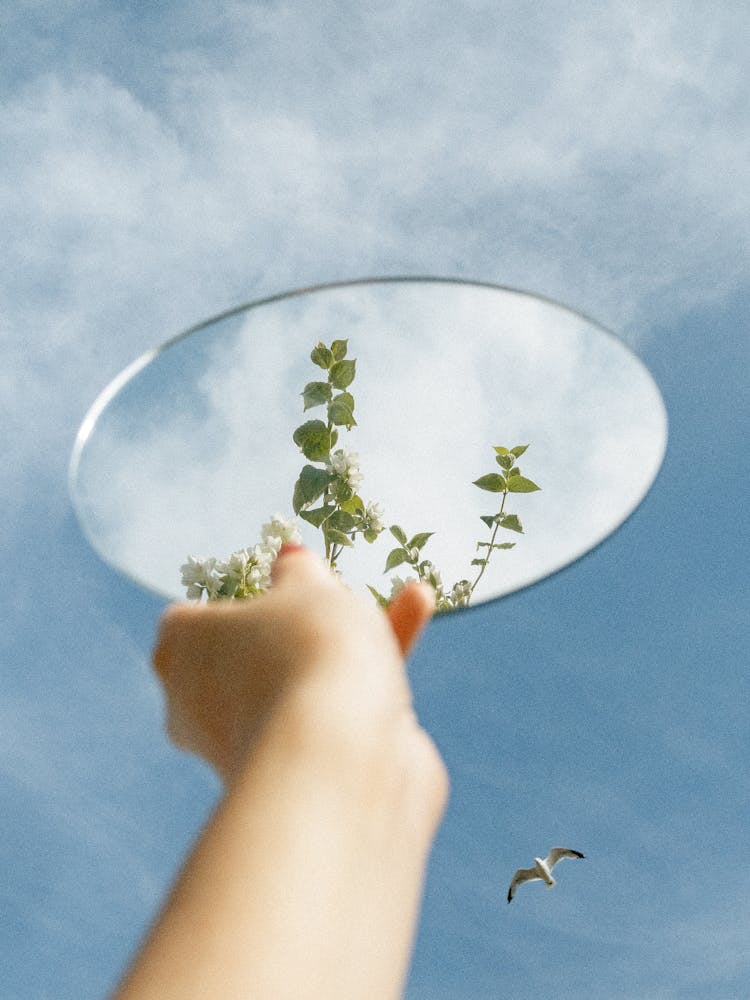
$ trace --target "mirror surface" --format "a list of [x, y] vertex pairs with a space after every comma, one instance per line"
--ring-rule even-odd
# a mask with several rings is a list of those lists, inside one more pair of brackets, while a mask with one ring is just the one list
[[[661, 465], [667, 440], [667, 419], [661, 395], [647, 369], [622, 341], [588, 319], [548, 300], [496, 286], [432, 279], [385, 279], [316, 287], [244, 306], [193, 328], [131, 364], [99, 397], [81, 427], [71, 465], [72, 495], [84, 532], [103, 559], [138, 583], [170, 599], [185, 597], [180, 568], [188, 556], [222, 558], [259, 541], [261, 525], [277, 512], [291, 518], [293, 487], [306, 460], [291, 438], [296, 427], [326, 414], [322, 407], [303, 411], [302, 389], [327, 375], [309, 359], [318, 341], [348, 340], [348, 358], [357, 358], [356, 376], [348, 391], [355, 397], [355, 428], [340, 427], [338, 445], [358, 452], [363, 480], [358, 492], [364, 500], [382, 503], [385, 525], [400, 524], [408, 534], [435, 532], [421, 553], [439, 568], [445, 585], [476, 576], [477, 541], [488, 541], [491, 533], [480, 517], [498, 512], [501, 497], [472, 485], [481, 476], [501, 472], [493, 446], [529, 445], [518, 463], [523, 474], [541, 487], [539, 492], [509, 494], [504, 511], [518, 515], [525, 533], [500, 530], [496, 542], [516, 542], [512, 549], [494, 552], [473, 598], [474, 604], [501, 596], [543, 578], [584, 554], [617, 528], [645, 496]], [[371, 546], [358, 535], [356, 547], [344, 551], [337, 565], [347, 582], [357, 588], [370, 584], [388, 595], [392, 574], [382, 575], [388, 552], [399, 543], [385, 530]], [[304, 542], [323, 552], [321, 532], [302, 523]], [[408, 576], [403, 564], [394, 574]]]

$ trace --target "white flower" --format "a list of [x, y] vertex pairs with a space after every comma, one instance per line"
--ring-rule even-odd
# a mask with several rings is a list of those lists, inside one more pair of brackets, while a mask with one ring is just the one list
[[264, 543], [278, 551], [282, 543], [300, 544], [302, 540], [298, 522], [296, 519], [285, 519], [281, 514], [274, 514], [270, 522], [263, 525], [261, 531], [261, 536]]
[[269, 535], [263, 542], [261, 547], [263, 551], [271, 561], [274, 561], [278, 554], [283, 542], [282, 538], [278, 536]]
[[418, 582], [412, 578], [404, 579], [398, 576], [393, 576], [391, 579], [391, 591], [390, 598], [392, 601], [406, 585], [407, 583]]
[[225, 568], [225, 573], [232, 582], [239, 583], [242, 581], [250, 556], [247, 549], [241, 549], [232, 554]]
[[226, 571], [226, 564], [217, 564], [207, 571], [204, 578], [204, 586], [209, 600], [215, 599], [219, 596], [219, 592], [224, 582], [222, 578]]
[[468, 580], [461, 580], [454, 584], [451, 594], [451, 599], [455, 607], [463, 607], [468, 606], [471, 595], [471, 585]]
[[181, 566], [182, 584], [186, 586], [191, 586], [198, 583], [203, 577], [204, 570], [203, 565], [203, 560], [188, 555], [188, 561]]
[[260, 565], [254, 565], [248, 569], [246, 580], [249, 587], [259, 590], [267, 589], [270, 584], [270, 577], [264, 566]]
[[271, 567], [276, 554], [269, 545], [256, 544], [251, 551], [249, 561], [249, 568], [247, 572], [247, 582], [258, 589], [267, 589], [271, 582]]
[[221, 584], [216, 568], [216, 560], [212, 558], [202, 560], [188, 555], [188, 561], [181, 566], [182, 583], [187, 589], [187, 598], [193, 600], [199, 600], [204, 590], [211, 596], [215, 596]]
[[366, 505], [364, 518], [369, 530], [380, 532], [384, 529], [384, 524], [382, 519], [384, 515], [384, 507], [378, 502], [371, 502]]
[[298, 521], [294, 519], [285, 519], [281, 514], [274, 514], [269, 523], [264, 524], [261, 529], [262, 545], [271, 563], [276, 558], [281, 547], [284, 543], [301, 544], [302, 540]]
[[429, 561], [425, 561], [422, 567], [423, 578], [434, 588], [436, 592], [441, 592], [443, 585], [441, 575], [437, 568]]
[[327, 470], [343, 479], [348, 486], [356, 490], [363, 478], [359, 468], [359, 458], [357, 453], [347, 448], [339, 449], [331, 456], [331, 460], [327, 465]]

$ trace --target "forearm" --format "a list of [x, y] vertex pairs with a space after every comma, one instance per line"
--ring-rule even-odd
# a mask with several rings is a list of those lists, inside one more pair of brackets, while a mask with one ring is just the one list
[[267, 724], [253, 750], [200, 839], [143, 950], [117, 996], [117, 1000], [188, 1000], [205, 997], [309, 1000], [387, 1000], [400, 995], [410, 955], [425, 866], [436, 822], [435, 810], [418, 788], [422, 776], [411, 745], [408, 754], [399, 752], [397, 738], [382, 746], [363, 746], [323, 720], [300, 719], [299, 712], [280, 710]]

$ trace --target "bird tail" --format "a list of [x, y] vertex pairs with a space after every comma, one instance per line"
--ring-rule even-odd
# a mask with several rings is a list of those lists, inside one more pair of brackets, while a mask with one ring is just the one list
[[550, 881], [547, 886], [548, 890], [549, 889], [553, 888], [556, 884], [556, 880], [552, 877], [550, 877]]

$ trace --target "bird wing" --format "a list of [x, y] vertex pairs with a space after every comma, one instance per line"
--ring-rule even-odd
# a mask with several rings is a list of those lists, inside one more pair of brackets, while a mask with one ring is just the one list
[[551, 850], [545, 861], [547, 867], [551, 870], [557, 862], [564, 858], [576, 858], [580, 859], [585, 857], [583, 854], [577, 851], [570, 849], [556, 847]]
[[535, 869], [518, 869], [512, 878], [508, 892], [507, 900], [510, 902], [514, 896], [518, 885], [531, 880], [539, 880], [540, 878]]

